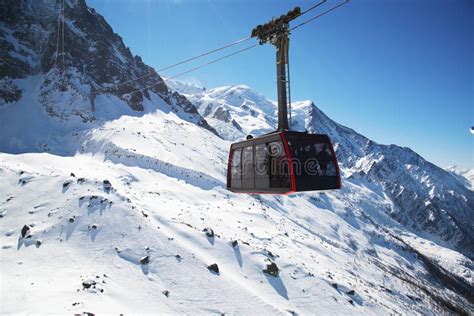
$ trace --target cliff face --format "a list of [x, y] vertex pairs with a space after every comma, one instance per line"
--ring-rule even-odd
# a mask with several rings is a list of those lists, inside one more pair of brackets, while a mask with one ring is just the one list
[[346, 169], [346, 177], [351, 178], [357, 177], [379, 185], [387, 196], [393, 201], [394, 207], [389, 211], [389, 215], [405, 226], [442, 244], [449, 244], [455, 249], [463, 253], [469, 257], [474, 259], [474, 192], [455, 176], [449, 172], [429, 162], [409, 148], [392, 145], [382, 145], [370, 140], [351, 129], [336, 123], [329, 118], [312, 103], [303, 110], [307, 119], [306, 127], [307, 131], [329, 134], [335, 144], [339, 161]]
[[[176, 92], [170, 91], [161, 77], [138, 56], [133, 56], [129, 48], [125, 46], [120, 36], [115, 33], [102, 16], [87, 6], [84, 0], [65, 0], [63, 10], [61, 0], [55, 1], [44, 0], [34, 1], [21, 0], [19, 1], [5, 1], [0, 4], [0, 43], [4, 49], [0, 53], [0, 83], [2, 90], [0, 97], [0, 106], [4, 107], [20, 100], [26, 94], [37, 93], [37, 100], [49, 115], [65, 122], [75, 115], [85, 122], [91, 122], [101, 118], [96, 112], [107, 103], [120, 100], [125, 103], [134, 111], [143, 112], [145, 101], [150, 101], [153, 93], [177, 112], [183, 112], [183, 117], [193, 121], [199, 125], [215, 132], [197, 112], [196, 108], [183, 96]], [[21, 79], [25, 80], [32, 77], [38, 78], [34, 87], [21, 88]]]

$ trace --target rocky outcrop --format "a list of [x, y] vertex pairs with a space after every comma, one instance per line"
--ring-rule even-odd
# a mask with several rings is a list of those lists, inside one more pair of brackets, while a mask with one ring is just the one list
[[382, 145], [374, 142], [352, 130], [333, 121], [329, 118], [312, 103], [308, 103], [301, 111], [296, 119], [306, 118], [306, 127], [309, 132], [329, 134], [334, 144], [339, 163], [347, 169], [349, 177], [357, 177], [379, 185], [383, 188], [383, 192], [389, 196], [394, 203], [394, 207], [388, 210], [390, 216], [402, 224], [415, 231], [427, 233], [442, 240], [470, 258], [474, 257], [474, 192], [469, 189], [451, 173], [429, 162], [409, 148], [392, 145]]
[[151, 94], [155, 94], [171, 106], [174, 112], [217, 134], [215, 130], [202, 118], [195, 107], [182, 95], [174, 91], [170, 91], [162, 78], [138, 56], [134, 56], [128, 48], [101, 15], [87, 5], [84, 0], [66, 0], [64, 8], [64, 28], [60, 14], [62, 1], [38, 0], [3, 1], [0, 5], [0, 44], [3, 48], [0, 53], [0, 78], [4, 81], [0, 84], [9, 88], [3, 89], [0, 97], [4, 103], [18, 101], [21, 97], [21, 90], [12, 83], [11, 79], [20, 79], [38, 75], [42, 75], [41, 90], [38, 98], [48, 114], [66, 122], [71, 116], [80, 117], [85, 123], [97, 119], [96, 110], [105, 103], [98, 100], [103, 96], [107, 97], [114, 96], [126, 103], [133, 110], [139, 112], [144, 110], [145, 100], [152, 100]]

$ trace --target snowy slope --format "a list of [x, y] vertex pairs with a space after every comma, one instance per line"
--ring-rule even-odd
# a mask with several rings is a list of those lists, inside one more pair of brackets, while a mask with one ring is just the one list
[[[218, 132], [224, 138], [230, 140], [242, 139], [249, 135], [257, 135], [273, 131], [276, 124], [276, 109], [275, 104], [263, 96], [258, 94], [245, 85], [238, 85], [236, 86], [229, 86], [206, 90], [195, 94], [186, 94], [187, 98], [197, 107], [199, 112]], [[174, 86], [180, 93], [189, 92], [187, 85]]]
[[207, 89], [204, 87], [202, 87], [195, 84], [187, 83], [177, 80], [162, 76], [163, 80], [165, 80], [168, 87], [174, 91], [178, 92], [186, 96], [192, 95], [204, 92]]
[[461, 168], [457, 166], [451, 166], [446, 168], [446, 170], [450, 172], [457, 177], [463, 182], [467, 185], [466, 186], [472, 190], [474, 190], [474, 169], [472, 168], [469, 169], [465, 168]]
[[[0, 313], [82, 313], [257, 314], [362, 314], [366, 315], [468, 313], [473, 310], [474, 270], [472, 260], [456, 249], [455, 241], [461, 242], [456, 225], [450, 227], [456, 236], [445, 241], [403, 222], [395, 214], [408, 214], [400, 208], [420, 199], [395, 199], [398, 190], [382, 180], [385, 176], [405, 186], [404, 192], [428, 193], [435, 211], [443, 203], [453, 203], [464, 198], [471, 204], [471, 195], [458, 187], [458, 178], [451, 179], [408, 149], [379, 145], [329, 119], [310, 102], [295, 102], [294, 123], [298, 130], [320, 128], [335, 138], [344, 178], [342, 191], [274, 196], [233, 194], [225, 189], [227, 158], [230, 140], [270, 130], [275, 126], [275, 108], [272, 102], [243, 85], [201, 91], [170, 83], [172, 89], [183, 89], [182, 94], [170, 90], [156, 73], [123, 89], [102, 91], [91, 98], [90, 90], [97, 91], [114, 83], [127, 81], [152, 70], [131, 54], [103, 18], [81, 1], [66, 0], [66, 37], [69, 42], [64, 75], [54, 56], [58, 2], [21, 1], [1, 3], [0, 37], [3, 47], [0, 68], [2, 90], [0, 108], [0, 291]], [[272, 261], [279, 267], [279, 276], [272, 276], [262, 272]], [[451, 225], [448, 216], [434, 213], [435, 222]], [[219, 274], [207, 269], [213, 262], [218, 265]], [[130, 89], [140, 89], [139, 97], [131, 97]], [[22, 238], [22, 228], [26, 225], [31, 229]], [[396, 155], [406, 157], [407, 162], [393, 159]], [[387, 170], [387, 160], [396, 166]], [[43, 39], [37, 46], [34, 37]], [[453, 189], [453, 199], [446, 194]]]
[[[359, 178], [345, 179], [341, 192], [300, 194], [288, 197], [252, 196], [229, 193], [224, 187], [228, 142], [163, 108], [143, 116], [124, 115], [101, 126], [77, 134], [74, 141], [81, 146], [77, 154], [64, 157], [48, 154], [0, 154], [0, 207], [0, 224], [2, 287], [2, 312], [133, 312], [283, 314], [294, 312], [300, 314], [388, 314], [392, 313], [421, 314], [429, 310], [435, 314], [448, 310], [448, 305], [457, 310], [469, 310], [473, 306], [457, 291], [474, 283], [472, 261], [460, 254], [443, 248], [408, 231], [380, 210], [390, 209], [392, 203], [379, 186]], [[464, 280], [453, 291], [438, 279], [415, 252], [419, 249], [451, 274], [450, 278]], [[261, 272], [271, 260], [280, 267], [280, 276], [276, 278]], [[32, 238], [19, 238], [23, 225], [31, 226]], [[95, 288], [84, 289], [83, 282], [92, 279], [97, 283]], [[206, 267], [217, 262], [220, 274], [211, 273]], [[216, 234], [209, 239], [202, 230], [211, 227]], [[104, 179], [113, 184], [110, 191], [104, 190]], [[148, 255], [151, 263], [142, 265], [140, 259]], [[239, 241], [236, 249], [231, 244], [233, 240]]]
[[[430, 246], [430, 242], [409, 233], [378, 210], [389, 207], [390, 201], [381, 193], [357, 181], [345, 181], [342, 192], [319, 194], [301, 194], [289, 197], [255, 196], [232, 194], [224, 189], [226, 149], [229, 144], [202, 128], [183, 121], [173, 114], [158, 112], [141, 117], [126, 116], [78, 136], [83, 148], [81, 153], [69, 158], [45, 154], [0, 155], [1, 177], [1, 196], [2, 284], [3, 312], [116, 312], [243, 313], [249, 314], [295, 312], [299, 314], [352, 314], [425, 313], [427, 305], [434, 314], [446, 308], [441, 301], [453, 302], [459, 308], [470, 308], [465, 299], [439, 284], [419, 258], [391, 235], [403, 236]], [[447, 267], [465, 265], [468, 269], [460, 272], [465, 281], [473, 282], [472, 261], [460, 255], [445, 257]], [[278, 278], [263, 274], [262, 269], [273, 260], [281, 270]], [[18, 238], [24, 224], [31, 225], [32, 238]], [[82, 282], [91, 279], [97, 282], [96, 289], [83, 289]], [[213, 263], [218, 263], [220, 274], [212, 274], [206, 267]], [[217, 235], [209, 239], [201, 230], [211, 227]], [[138, 260], [148, 254], [150, 264], [141, 265]], [[102, 180], [110, 181], [113, 188], [107, 193]], [[176, 148], [187, 159], [176, 159]], [[235, 240], [239, 242], [235, 249], [230, 243]], [[38, 238], [42, 245], [36, 247]]]

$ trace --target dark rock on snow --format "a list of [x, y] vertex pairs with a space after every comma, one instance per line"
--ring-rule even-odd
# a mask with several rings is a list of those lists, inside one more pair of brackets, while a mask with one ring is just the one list
[[217, 264], [215, 263], [213, 264], [212, 264], [207, 267], [208, 269], [209, 270], [217, 274], [219, 274], [219, 269]]
[[28, 235], [30, 231], [30, 227], [28, 225], [24, 225], [22, 229], [21, 230], [21, 237], [23, 238]]
[[206, 236], [210, 238], [213, 238], [215, 236], [214, 232], [211, 228], [207, 227], [203, 229], [203, 232], [205, 232]]
[[265, 273], [274, 277], [278, 277], [279, 275], [279, 269], [277, 265], [273, 262], [269, 264], [268, 264], [264, 270], [262, 271]]
[[140, 259], [140, 264], [145, 265], [149, 264], [150, 260], [149, 261], [149, 256], [145, 256]]
[[112, 186], [109, 180], [103, 180], [103, 186], [104, 190], [108, 191], [109, 190], [113, 187]]
[[82, 282], [83, 289], [88, 289], [92, 287], [95, 287], [96, 286], [96, 282], [93, 280], [87, 280]]

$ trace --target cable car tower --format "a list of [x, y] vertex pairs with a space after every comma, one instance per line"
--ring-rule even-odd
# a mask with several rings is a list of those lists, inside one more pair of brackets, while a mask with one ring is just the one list
[[267, 23], [262, 25], [259, 25], [252, 30], [251, 37], [255, 37], [258, 38], [260, 45], [270, 43], [276, 47], [277, 84], [278, 106], [278, 131], [289, 130], [288, 117], [288, 106], [289, 104], [291, 109], [289, 62], [289, 37], [290, 33], [289, 28], [289, 22], [297, 18], [301, 15], [301, 11], [300, 7], [295, 7], [294, 9], [289, 11], [286, 15], [282, 15], [278, 18], [274, 19]]

